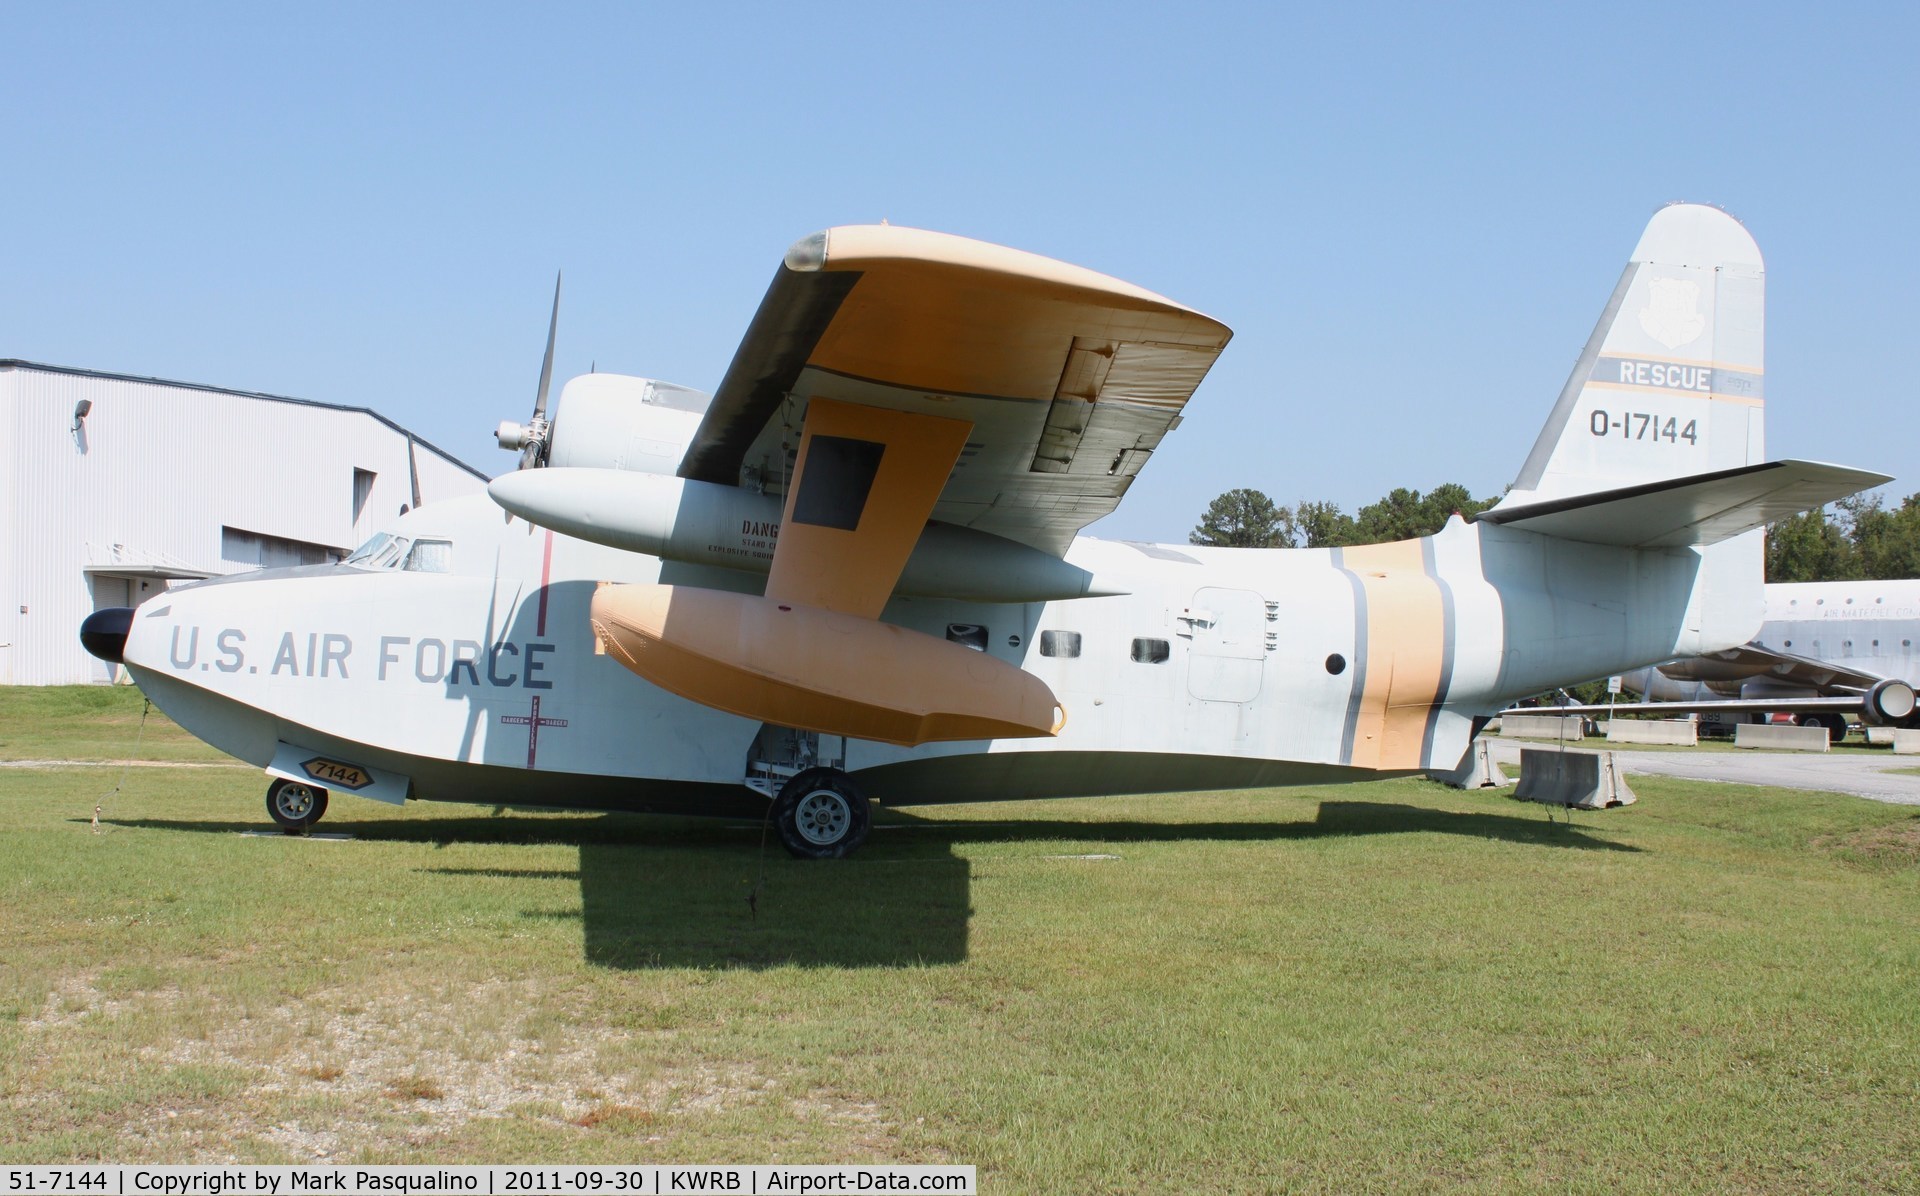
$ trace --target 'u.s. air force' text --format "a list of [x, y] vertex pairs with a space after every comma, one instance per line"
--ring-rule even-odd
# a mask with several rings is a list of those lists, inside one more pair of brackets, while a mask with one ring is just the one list
[[200, 627], [173, 627], [169, 661], [175, 669], [299, 677], [351, 679], [370, 675], [377, 681], [410, 679], [420, 683], [499, 688], [551, 689], [554, 682], [542, 675], [556, 646], [551, 642], [502, 640], [489, 644], [467, 639], [443, 640], [435, 637], [379, 636], [377, 651], [357, 655], [353, 637], [340, 633], [283, 631], [271, 651], [263, 650], [250, 661], [248, 637], [240, 628], [225, 628], [210, 636], [204, 660]]

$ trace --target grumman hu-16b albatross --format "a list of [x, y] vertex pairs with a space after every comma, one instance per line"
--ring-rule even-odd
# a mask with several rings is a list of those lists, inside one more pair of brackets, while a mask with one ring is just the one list
[[522, 463], [481, 497], [413, 510], [340, 565], [264, 571], [172, 589], [134, 610], [95, 614], [83, 635], [188, 730], [273, 775], [268, 808], [289, 829], [314, 822], [334, 789], [369, 797], [768, 816], [792, 853], [819, 858], [850, 853], [868, 832], [869, 799], [896, 804], [1239, 788], [1362, 780], [1456, 768], [1481, 722], [1516, 698], [1573, 681], [1746, 643], [1761, 621], [1761, 525], [1886, 480], [1882, 475], [1817, 463], [1762, 460], [1762, 259], [1744, 227], [1717, 209], [1676, 204], [1653, 217], [1510, 494], [1492, 511], [1419, 540], [1344, 549], [1239, 550], [1095, 540], [1077, 533], [1114, 508], [1228, 341], [1228, 328], [1198, 312], [1115, 278], [1010, 249], [905, 227], [835, 227], [791, 247], [712, 398], [660, 381], [594, 374], [570, 381], [547, 413], [553, 331], [532, 421], [500, 429]]

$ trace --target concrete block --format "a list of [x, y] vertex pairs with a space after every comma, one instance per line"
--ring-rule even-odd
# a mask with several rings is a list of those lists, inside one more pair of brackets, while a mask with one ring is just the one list
[[1511, 782], [1492, 755], [1490, 742], [1484, 738], [1475, 738], [1460, 768], [1447, 772], [1436, 772], [1429, 774], [1435, 779], [1456, 788], [1475, 789], [1486, 787], [1503, 787]]
[[1896, 728], [1869, 726], [1864, 728], [1868, 746], [1881, 747], [1890, 747], [1895, 743]]
[[1799, 727], [1788, 725], [1751, 723], [1738, 725], [1733, 745], [1737, 748], [1752, 748], [1795, 751], [1826, 752], [1831, 750], [1828, 729], [1818, 726]]
[[1577, 716], [1565, 716], [1522, 714], [1506, 714], [1501, 717], [1501, 736], [1509, 738], [1533, 738], [1579, 740], [1583, 737], [1584, 720]]
[[1920, 755], [1920, 729], [1895, 729], [1892, 736], [1892, 752], [1898, 755]]
[[1673, 719], [1651, 720], [1621, 718], [1610, 721], [1607, 736], [1609, 742], [1628, 743], [1698, 745], [1698, 725], [1691, 719]]
[[1613, 752], [1528, 748], [1521, 751], [1521, 778], [1514, 794], [1516, 799], [1583, 809], [1599, 809], [1631, 804], [1638, 800], [1617, 768]]

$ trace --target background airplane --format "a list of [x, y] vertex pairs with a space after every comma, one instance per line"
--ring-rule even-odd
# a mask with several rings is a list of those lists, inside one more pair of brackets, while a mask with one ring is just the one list
[[[870, 798], [895, 803], [1182, 791], [1357, 780], [1455, 768], [1483, 720], [1516, 698], [1583, 678], [1747, 643], [1761, 621], [1761, 526], [1888, 479], [1835, 465], [1763, 459], [1763, 263], [1744, 227], [1715, 208], [1673, 204], [1651, 220], [1511, 490], [1496, 508], [1423, 539], [1345, 549], [1244, 550], [1102, 541], [1078, 533], [1116, 505], [1229, 339], [1220, 322], [1134, 285], [1030, 254], [920, 230], [856, 225], [807, 237], [790, 248], [715, 394], [608, 374], [573, 379], [549, 414], [545, 366], [532, 420], [500, 431], [522, 462], [490, 495], [413, 510], [342, 565], [270, 571], [177, 588], [133, 611], [97, 612], [82, 633], [188, 730], [274, 774], [268, 810], [290, 830], [312, 825], [334, 788], [394, 802], [417, 798], [769, 816], [794, 855], [844, 856], [865, 838]], [[1880, 688], [1866, 700], [1867, 718], [1905, 717], [1913, 694]]]
[[[1802, 724], [1826, 726], [1836, 743], [1846, 734], [1847, 711], [1804, 704], [1810, 699], [1857, 698], [1887, 679], [1920, 685], [1920, 660], [1914, 645], [1920, 638], [1920, 580], [1867, 580], [1842, 582], [1776, 583], [1766, 585], [1766, 617], [1753, 641], [1734, 648], [1624, 673], [1623, 688], [1656, 703], [1672, 703], [1669, 709], [1728, 714], [1748, 719], [1764, 716], [1750, 704], [1768, 702], [1765, 713], [1793, 713]], [[1904, 725], [1920, 725], [1920, 715], [1909, 715]], [[1722, 708], [1730, 700], [1743, 705]]]

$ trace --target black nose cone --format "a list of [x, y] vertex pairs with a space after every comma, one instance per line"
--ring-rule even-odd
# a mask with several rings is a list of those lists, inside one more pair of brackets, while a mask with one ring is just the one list
[[132, 608], [114, 607], [96, 610], [83, 621], [80, 631], [80, 639], [85, 650], [100, 660], [118, 664], [123, 661], [124, 648], [135, 612]]

